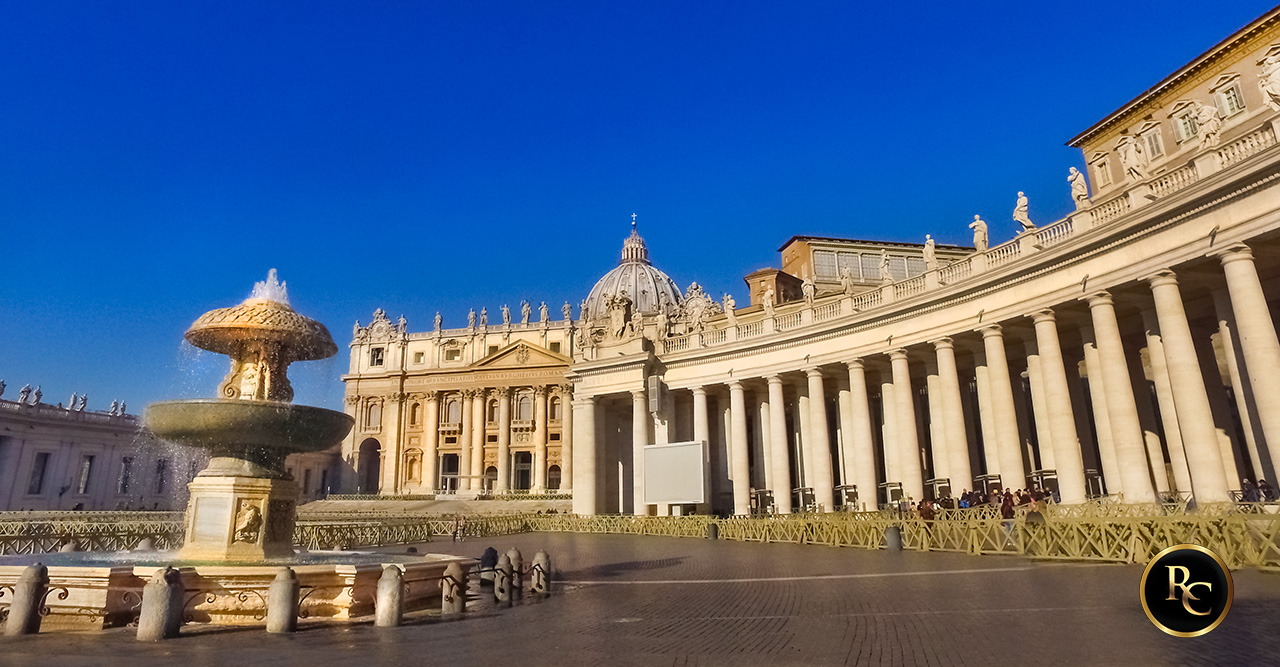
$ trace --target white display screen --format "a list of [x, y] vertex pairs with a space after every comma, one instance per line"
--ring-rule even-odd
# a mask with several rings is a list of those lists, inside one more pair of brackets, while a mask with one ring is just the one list
[[644, 449], [644, 495], [646, 504], [689, 504], [706, 502], [707, 451], [704, 441], [693, 441], [649, 446]]

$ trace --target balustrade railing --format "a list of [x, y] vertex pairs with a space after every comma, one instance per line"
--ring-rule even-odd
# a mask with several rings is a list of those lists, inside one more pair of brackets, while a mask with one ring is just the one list
[[763, 332], [763, 321], [740, 324], [737, 327], [737, 338], [740, 340], [760, 336]]
[[819, 322], [833, 319], [841, 314], [841, 300], [836, 300], [829, 303], [821, 304], [814, 307], [814, 321]]
[[1009, 262], [1017, 258], [1021, 252], [1021, 245], [1018, 238], [1012, 241], [990, 248], [986, 254], [986, 260], [988, 267], [995, 267]]
[[973, 267], [972, 261], [969, 257], [938, 269], [938, 276], [940, 284], [950, 284], [966, 278], [972, 275]]
[[691, 348], [691, 336], [681, 336], [683, 337], [666, 338], [664, 346], [668, 353], [684, 351]]
[[895, 288], [895, 297], [900, 299], [924, 292], [926, 287], [925, 276], [920, 275], [897, 282]]
[[1219, 168], [1225, 168], [1244, 160], [1276, 143], [1276, 138], [1272, 126], [1267, 126], [1223, 146], [1218, 151]]
[[1057, 223], [1047, 226], [1036, 231], [1036, 245], [1042, 249], [1048, 248], [1058, 244], [1068, 239], [1072, 236], [1074, 231], [1072, 219], [1068, 218]]
[[727, 338], [727, 330], [723, 329], [719, 329], [702, 333], [704, 345], [716, 345], [724, 343]]
[[1149, 184], [1152, 194], [1158, 197], [1163, 197], [1182, 189], [1190, 185], [1198, 180], [1198, 172], [1194, 166], [1188, 165], [1162, 175], [1153, 180]]
[[777, 316], [775, 320], [777, 329], [780, 331], [790, 330], [800, 327], [802, 323], [802, 312], [793, 312], [785, 315], [781, 314]]
[[1091, 210], [1094, 226], [1099, 225], [1110, 221], [1125, 214], [1131, 210], [1131, 202], [1127, 192], [1119, 196], [1094, 206]]
[[877, 289], [861, 294], [857, 295], [852, 298], [852, 303], [854, 311], [860, 311], [870, 309], [880, 305], [883, 299], [881, 290]]

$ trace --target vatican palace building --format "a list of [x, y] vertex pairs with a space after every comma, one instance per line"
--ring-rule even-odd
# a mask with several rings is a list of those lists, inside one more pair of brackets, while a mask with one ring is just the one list
[[[1082, 151], [1084, 170], [1065, 173], [1076, 210], [1058, 221], [1027, 218], [1024, 197], [1012, 214], [1024, 229], [1012, 239], [988, 238], [984, 221], [975, 219], [972, 247], [794, 236], [780, 250], [780, 264], [746, 275], [743, 302], [717, 298], [732, 285], [679, 287], [650, 255], [634, 219], [617, 267], [602, 277], [579, 304], [518, 303], [469, 314], [467, 326], [414, 331], [380, 311], [352, 333], [345, 408], [357, 424], [342, 446], [344, 493], [391, 496], [571, 497], [575, 513], [644, 515], [862, 510], [903, 500], [957, 496], [970, 489], [1043, 487], [1067, 505], [1097, 498], [1136, 504], [1178, 498], [1201, 504], [1231, 501], [1246, 479], [1275, 481], [1280, 453], [1280, 348], [1271, 305], [1280, 291], [1280, 7], [1213, 47], [1067, 142]], [[700, 502], [652, 502], [645, 481], [674, 471], [646, 468], [646, 450], [683, 442], [704, 443], [705, 495]]]

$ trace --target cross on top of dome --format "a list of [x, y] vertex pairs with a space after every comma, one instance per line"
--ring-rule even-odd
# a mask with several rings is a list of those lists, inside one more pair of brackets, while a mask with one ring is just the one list
[[633, 212], [632, 217], [632, 230], [630, 235], [624, 242], [620, 265], [630, 262], [636, 262], [645, 264], [649, 264], [647, 249], [642, 238], [638, 234], [636, 227], [636, 219], [637, 215]]

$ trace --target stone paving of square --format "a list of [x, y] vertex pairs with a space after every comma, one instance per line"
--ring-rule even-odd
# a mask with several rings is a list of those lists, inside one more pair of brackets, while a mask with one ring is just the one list
[[418, 550], [478, 556], [486, 546], [521, 549], [527, 561], [541, 547], [550, 552], [559, 579], [557, 593], [546, 600], [525, 600], [510, 609], [494, 609], [485, 595], [471, 603], [466, 619], [444, 622], [434, 613], [410, 613], [403, 628], [372, 628], [371, 619], [355, 625], [304, 622], [296, 636], [268, 635], [259, 628], [185, 627], [183, 637], [154, 645], [135, 642], [132, 627], [96, 634], [53, 634], [0, 640], [0, 664], [20, 666], [77, 665], [233, 665], [243, 667], [290, 665], [659, 665], [1271, 665], [1280, 653], [1280, 577], [1253, 571], [1234, 572], [1235, 602], [1222, 626], [1203, 638], [1181, 639], [1162, 634], [1145, 618], [1137, 594], [1142, 566], [1036, 562], [1014, 557], [853, 550], [827, 547], [633, 536], [536, 533], [419, 545]]

